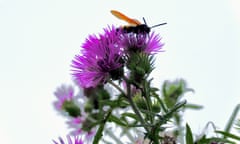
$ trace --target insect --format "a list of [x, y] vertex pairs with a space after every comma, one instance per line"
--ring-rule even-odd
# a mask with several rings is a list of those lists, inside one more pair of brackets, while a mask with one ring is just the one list
[[130, 18], [127, 16], [118, 11], [114, 10], [111, 10], [111, 13], [116, 17], [127, 22], [130, 25], [126, 26], [123, 26], [122, 28], [124, 32], [129, 33], [134, 33], [138, 34], [142, 33], [146, 34], [144, 33], [149, 33], [152, 28], [167, 24], [168, 23], [163, 23], [155, 25], [151, 27], [149, 27], [146, 23], [145, 19], [143, 17], [144, 24], [143, 24], [139, 21], [135, 19]]

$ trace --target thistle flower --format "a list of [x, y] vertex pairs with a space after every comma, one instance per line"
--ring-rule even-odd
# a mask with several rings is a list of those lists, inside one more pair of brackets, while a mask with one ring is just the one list
[[75, 79], [80, 86], [84, 88], [95, 87], [98, 85], [104, 84], [107, 80], [112, 79], [117, 79], [122, 75], [123, 71], [123, 62], [121, 57], [122, 55], [122, 50], [120, 46], [120, 41], [119, 41], [121, 33], [121, 32], [116, 30], [116, 28], [112, 27], [107, 28], [109, 29], [104, 29], [104, 34], [100, 34], [98, 38], [96, 35], [90, 35], [88, 38], [82, 46], [82, 52], [81, 50], [82, 55], [76, 55], [74, 60], [72, 62], [73, 71], [73, 75]]
[[73, 135], [81, 135], [82, 138], [84, 138], [84, 142], [91, 142], [93, 138], [94, 137], [96, 132], [95, 128], [91, 128], [90, 130], [87, 130], [83, 128], [84, 126], [87, 122], [86, 119], [87, 121], [87, 115], [84, 111], [81, 115], [82, 116], [73, 117], [69, 117], [69, 120], [65, 123], [67, 123], [69, 130], [70, 128], [70, 133], [68, 134]]
[[81, 111], [79, 107], [76, 103], [74, 99], [74, 90], [72, 86], [70, 86], [62, 85], [61, 87], [57, 88], [56, 92], [54, 93], [55, 95], [58, 99], [58, 100], [54, 102], [54, 105], [57, 110], [63, 112], [63, 111], [67, 113], [72, 117], [77, 117], [81, 115]]
[[127, 52], [143, 52], [149, 54], [153, 54], [159, 52], [161, 48], [162, 48], [164, 44], [160, 42], [161, 39], [159, 35], [153, 32], [148, 35], [149, 34], [141, 34], [127, 33], [123, 34], [121, 42], [122, 46], [124, 47]]
[[83, 140], [78, 136], [74, 136], [73, 140], [69, 135], [65, 136], [67, 137], [67, 142], [63, 142], [65, 141], [60, 137], [59, 138], [59, 142], [57, 142], [54, 140], [53, 139], [54, 144], [84, 144]]
[[83, 122], [84, 122], [85, 118], [84, 116], [79, 117], [81, 116], [73, 118], [71, 118], [68, 122], [67, 120], [68, 127], [73, 129], [71, 132], [72, 135], [78, 135], [82, 133], [82, 131], [81, 127]]
[[62, 109], [64, 102], [68, 101], [72, 101], [73, 99], [74, 94], [74, 90], [72, 86], [69, 86], [63, 85], [59, 87], [58, 87], [56, 91], [55, 90], [54, 94], [58, 99], [58, 101], [56, 101], [55, 100], [54, 105], [57, 110], [62, 110]]

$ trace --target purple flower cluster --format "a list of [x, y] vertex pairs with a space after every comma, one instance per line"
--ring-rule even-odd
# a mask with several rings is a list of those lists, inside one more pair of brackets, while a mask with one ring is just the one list
[[147, 54], [153, 54], [157, 52], [161, 49], [163, 45], [160, 41], [160, 36], [154, 33], [147, 34], [143, 34], [127, 33], [119, 29], [112, 26], [104, 29], [104, 33], [98, 36], [94, 35], [90, 35], [82, 46], [81, 54], [75, 56], [74, 60], [72, 61], [73, 73], [74, 78], [81, 87], [86, 88], [95, 87], [102, 84], [106, 83], [108, 80], [112, 79], [114, 80], [121, 77], [123, 74], [124, 60], [124, 56], [128, 55], [129, 52], [136, 51], [143, 52]]
[[160, 42], [161, 38], [153, 32], [150, 35], [146, 34], [138, 34], [132, 33], [124, 34], [122, 39], [121, 42], [122, 46], [124, 47], [126, 52], [143, 52], [147, 54], [153, 54], [159, 52], [163, 45], [164, 44]]
[[64, 142], [63, 138], [59, 137], [59, 142], [58, 142], [54, 140], [53, 139], [54, 144], [84, 144], [83, 140], [78, 136], [76, 136], [72, 139], [68, 134], [67, 139], [67, 143]]
[[74, 60], [72, 62], [72, 67], [74, 68], [73, 73], [74, 71], [73, 75], [80, 86], [84, 88], [95, 87], [100, 84], [103, 83], [107, 82], [107, 80], [111, 78], [111, 72], [118, 69], [122, 67], [122, 62], [121, 58], [123, 53], [120, 46], [119, 40], [120, 32], [118, 32], [114, 27], [110, 28], [104, 29], [104, 34], [99, 35], [99, 38], [95, 35], [91, 35], [82, 46], [82, 52], [81, 50], [82, 55], [76, 55]]
[[[114, 26], [105, 28], [103, 33], [97, 35], [93, 34], [88, 36], [84, 42], [81, 47], [80, 54], [76, 55], [72, 61], [72, 69], [74, 81], [84, 92], [84, 95], [87, 97], [90, 104], [95, 103], [94, 97], [96, 93], [103, 95], [102, 98], [109, 99], [104, 96], [108, 94], [103, 91], [97, 92], [98, 88], [102, 88], [104, 84], [111, 80], [124, 80], [122, 79], [127, 72], [126, 70], [132, 71], [127, 65], [133, 53], [140, 54], [138, 53], [143, 53], [147, 55], [151, 55], [159, 52], [163, 45], [160, 41], [161, 40], [160, 36], [154, 33], [139, 33], [127, 32], [120, 28], [116, 28]], [[54, 93], [58, 100], [54, 104], [55, 108], [59, 111], [63, 112], [67, 112], [69, 117], [69, 121], [67, 121], [69, 128], [74, 129], [69, 133], [71, 134], [66, 136], [67, 142], [64, 142], [63, 138], [59, 137], [58, 141], [52, 140], [56, 144], [83, 144], [83, 140], [84, 138], [84, 143], [91, 142], [96, 132], [96, 129], [88, 126], [89, 124], [86, 118], [95, 119], [92, 117], [90, 117], [92, 111], [86, 111], [77, 104], [78, 100], [74, 96], [74, 90], [72, 86], [63, 85], [57, 89], [55, 93]], [[85, 91], [90, 90], [92, 93], [88, 96]], [[137, 92], [137, 88], [133, 87], [134, 91]], [[74, 137], [69, 136], [74, 134]], [[96, 88], [96, 91], [92, 90]]]
[[[59, 87], [58, 87], [54, 94], [58, 98], [57, 101], [54, 102], [54, 107], [55, 107], [57, 111], [59, 111], [66, 116], [65, 113], [66, 112], [68, 113], [68, 117], [69, 121], [67, 121], [67, 124], [70, 129], [72, 129], [70, 133], [70, 135], [74, 135], [75, 137], [74, 139], [75, 143], [72, 143], [70, 136], [67, 136], [68, 144], [83, 144], [81, 139], [75, 136], [80, 136], [81, 134], [81, 138], [84, 138], [84, 141], [91, 141], [93, 137], [95, 134], [95, 129], [91, 129], [90, 131], [86, 131], [82, 130], [83, 123], [84, 123], [87, 117], [86, 113], [79, 114], [74, 116], [69, 113], [69, 110], [74, 110], [70, 108], [76, 107], [75, 106], [78, 102], [77, 96], [74, 96], [74, 88], [70, 85], [63, 85]], [[65, 144], [62, 138], [59, 138], [60, 144]], [[66, 109], [66, 105], [68, 105], [70, 109]], [[57, 144], [59, 144], [55, 141], [52, 141]], [[77, 109], [82, 109], [79, 107], [77, 107]]]

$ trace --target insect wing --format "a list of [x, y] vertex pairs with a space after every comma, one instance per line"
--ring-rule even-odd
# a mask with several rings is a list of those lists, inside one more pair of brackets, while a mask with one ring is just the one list
[[141, 24], [138, 20], [130, 18], [127, 16], [118, 11], [114, 10], [111, 10], [111, 13], [116, 17], [120, 19], [125, 21], [131, 25], [136, 26]]

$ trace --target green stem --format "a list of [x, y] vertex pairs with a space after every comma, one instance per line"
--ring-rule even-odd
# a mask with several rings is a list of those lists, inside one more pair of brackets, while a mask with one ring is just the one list
[[[147, 106], [148, 110], [152, 112], [152, 102], [150, 97], [149, 88], [150, 90], [149, 85], [145, 80], [143, 85], [144, 85], [143, 91], [144, 89], [145, 99], [146, 97]], [[152, 115], [151, 114], [149, 115], [148, 113], [149, 118], [150, 116], [151, 123], [154, 123], [154, 119]]]
[[112, 81], [111, 80], [107, 82], [109, 82], [109, 84], [110, 84], [114, 87], [120, 92], [124, 95], [126, 95], [124, 91], [117, 85]]
[[142, 125], [144, 125], [145, 130], [148, 132], [149, 131], [147, 126], [146, 125], [144, 120], [141, 114], [140, 113], [140, 112], [137, 107], [133, 101], [131, 94], [131, 90], [130, 85], [127, 78], [124, 78], [125, 82], [126, 80], [127, 88], [127, 97], [129, 102], [133, 109], [133, 110], [138, 117]]
[[[236, 119], [237, 114], [240, 109], [240, 104], [238, 104], [235, 108], [229, 120], [228, 121], [227, 126], [226, 124], [225, 132], [229, 132], [233, 124], [235, 119]], [[224, 138], [226, 138], [225, 135]]]
[[108, 120], [109, 116], [110, 117], [112, 111], [110, 108], [109, 112], [108, 112], [106, 117], [102, 120], [96, 133], [93, 141], [93, 144], [98, 144], [103, 135], [102, 133], [103, 133], [105, 125]]
[[156, 97], [157, 99], [161, 106], [161, 107], [166, 114], [168, 111], [164, 104], [164, 103], [157, 95]]

